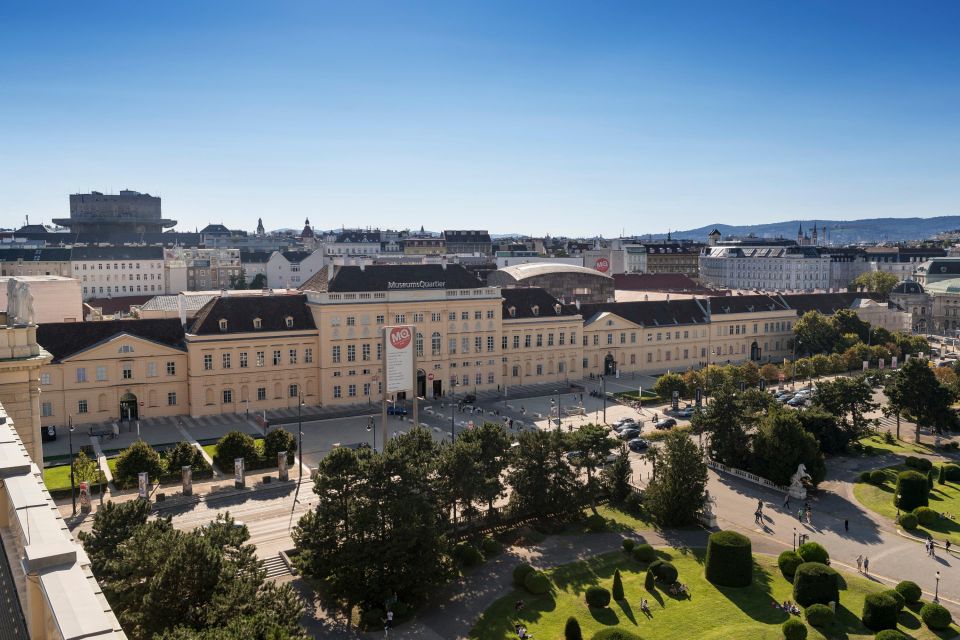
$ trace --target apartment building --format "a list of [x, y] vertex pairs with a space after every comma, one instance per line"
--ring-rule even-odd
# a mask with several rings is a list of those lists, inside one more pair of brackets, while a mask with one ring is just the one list
[[0, 248], [0, 276], [71, 276], [71, 250], [67, 248]]
[[266, 267], [267, 286], [271, 288], [288, 288], [295, 289], [308, 280], [322, 268], [325, 262], [324, 249], [318, 249], [311, 252], [305, 251], [293, 251], [273, 252], [268, 261]]
[[127, 246], [92, 247], [74, 247], [71, 252], [71, 276], [80, 280], [84, 299], [154, 294], [161, 294], [166, 292], [163, 248], [158, 246]]
[[[784, 246], [709, 246], [704, 248], [699, 257], [700, 280], [705, 283], [720, 288], [761, 290], [766, 291], [811, 291], [816, 289], [825, 290], [829, 288], [831, 261], [829, 253], [816, 247]], [[648, 268], [650, 259], [648, 254]]]
[[184, 291], [203, 291], [229, 288], [240, 276], [243, 271], [239, 249], [221, 248], [173, 248], [164, 251], [167, 289], [166, 293], [175, 294]]
[[501, 380], [505, 388], [519, 385], [553, 383], [564, 384], [570, 380], [583, 377], [582, 350], [580, 342], [583, 326], [583, 317], [573, 305], [563, 305], [546, 291], [539, 288], [501, 289], [502, 299], [501, 311], [502, 327], [500, 350], [502, 354]]
[[738, 363], [748, 360], [756, 362], [777, 362], [792, 354], [793, 327], [799, 314], [781, 298], [763, 295], [742, 296], [713, 296], [705, 299], [710, 321], [707, 345], [709, 364], [723, 364]]

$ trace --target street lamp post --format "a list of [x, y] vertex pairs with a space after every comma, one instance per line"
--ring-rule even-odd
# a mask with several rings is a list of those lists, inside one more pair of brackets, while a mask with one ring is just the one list
[[797, 373], [796, 371], [797, 347], [799, 345], [803, 342], [795, 338], [794, 342], [793, 355], [793, 359], [791, 363], [792, 369], [791, 382], [792, 386], [792, 390], [795, 390], [796, 377]]
[[793, 551], [796, 551], [796, 538], [797, 534], [796, 527], [794, 527], [793, 530]]
[[76, 500], [75, 487], [74, 464], [74, 459], [72, 441], [72, 434], [74, 430], [74, 427], [72, 423], [72, 414], [68, 418], [68, 437], [69, 443], [70, 465], [71, 498], [72, 502], [72, 516], [76, 517]]
[[561, 429], [561, 423], [560, 400], [560, 391], [558, 390], [553, 391], [556, 395], [556, 405], [557, 419], [556, 423], [558, 433]]
[[936, 572], [935, 595], [932, 602], [937, 603], [939, 603], [938, 592], [939, 589], [940, 573], [939, 571]]
[[303, 442], [302, 419], [302, 415], [303, 399], [302, 394], [298, 394], [298, 429], [299, 437], [298, 444], [299, 474], [299, 478], [302, 479], [303, 471]]
[[603, 402], [603, 421], [605, 425], [607, 423], [606, 406], [607, 405], [606, 386], [605, 381], [606, 377], [605, 375], [601, 377], [602, 396]]
[[451, 443], [453, 443], [455, 439], [455, 409], [456, 411], [455, 394], [456, 380], [451, 380], [451, 422], [450, 427]]

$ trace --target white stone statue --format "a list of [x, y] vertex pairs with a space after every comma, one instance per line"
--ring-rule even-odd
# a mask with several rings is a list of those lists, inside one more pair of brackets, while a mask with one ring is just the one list
[[801, 499], [805, 499], [807, 494], [806, 490], [803, 484], [803, 480], [810, 480], [810, 477], [806, 470], [805, 465], [802, 463], [798, 465], [796, 473], [792, 476], [790, 486], [788, 491], [790, 498]]
[[29, 285], [23, 282], [19, 282], [15, 279], [11, 278], [8, 282], [7, 301], [7, 321], [8, 325], [28, 324], [33, 324], [34, 320], [33, 297]]

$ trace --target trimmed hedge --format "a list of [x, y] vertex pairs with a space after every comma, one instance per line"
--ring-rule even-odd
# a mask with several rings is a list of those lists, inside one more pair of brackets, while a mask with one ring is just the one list
[[150, 481], [159, 480], [163, 473], [164, 469], [159, 453], [143, 440], [139, 439], [120, 453], [113, 473], [114, 483], [120, 488], [130, 488], [138, 486], [138, 473], [143, 472], [148, 472]]
[[953, 464], [947, 464], [943, 466], [945, 478], [948, 482], [953, 482], [960, 481], [960, 466]]
[[804, 562], [815, 562], [825, 564], [829, 564], [829, 555], [826, 549], [818, 543], [814, 542], [807, 542], [797, 547], [797, 554], [802, 558]]
[[533, 595], [540, 595], [548, 593], [550, 591], [551, 585], [549, 578], [543, 572], [535, 571], [526, 575], [524, 579], [524, 588]]
[[889, 629], [880, 631], [876, 634], [874, 640], [910, 640], [910, 637], [895, 629]]
[[881, 470], [874, 470], [869, 473], [869, 482], [875, 485], [882, 485], [886, 481], [887, 475]]
[[571, 616], [567, 620], [564, 631], [564, 640], [583, 640], [582, 632], [579, 623], [575, 617]]
[[804, 610], [805, 618], [810, 625], [816, 627], [820, 628], [828, 626], [834, 619], [835, 615], [829, 606], [818, 603], [812, 605]]
[[644, 563], [653, 563], [656, 559], [656, 553], [652, 546], [646, 543], [637, 545], [633, 548], [632, 553], [633, 557], [636, 561]]
[[498, 554], [501, 550], [501, 545], [495, 538], [488, 536], [481, 539], [481, 549], [484, 555], [487, 557]]
[[710, 534], [708, 541], [705, 562], [705, 576], [708, 581], [714, 584], [731, 587], [746, 587], [752, 583], [753, 571], [752, 544], [746, 536], [732, 531], [721, 531]]
[[882, 592], [891, 596], [897, 603], [897, 609], [898, 613], [903, 610], [906, 604], [906, 601], [902, 594], [901, 594], [894, 589], [889, 589]]
[[896, 628], [899, 609], [897, 600], [886, 592], [868, 594], [865, 599], [861, 618], [864, 625], [873, 631]]
[[627, 538], [622, 541], [622, 548], [624, 552], [628, 553], [632, 552], [636, 545], [635, 541], [631, 538]]
[[929, 507], [918, 507], [913, 510], [913, 515], [915, 515], [920, 526], [929, 527], [935, 523], [939, 515], [935, 510]]
[[467, 542], [460, 542], [455, 545], [452, 551], [453, 558], [460, 564], [465, 567], [472, 567], [481, 564], [485, 558], [477, 547]]
[[647, 590], [651, 592], [656, 591], [656, 579], [654, 573], [648, 569], [645, 573], [645, 578], [644, 585]]
[[947, 629], [952, 622], [952, 616], [949, 610], [939, 604], [930, 602], [923, 605], [920, 611], [920, 616], [923, 621], [931, 630], [938, 631]]
[[781, 553], [778, 558], [778, 567], [780, 568], [781, 572], [788, 581], [792, 582], [796, 570], [804, 561], [796, 552], [788, 550]]
[[590, 607], [599, 608], [603, 608], [608, 607], [611, 599], [610, 591], [605, 588], [597, 586], [590, 586], [585, 593], [585, 600]]
[[895, 492], [895, 503], [901, 510], [912, 511], [918, 507], [928, 505], [928, 498], [929, 488], [926, 476], [916, 471], [903, 471], [898, 474]]
[[903, 528], [908, 530], [912, 530], [916, 529], [919, 523], [917, 516], [912, 513], [905, 513], [900, 516], [900, 523]]
[[655, 576], [660, 581], [666, 584], [672, 584], [676, 582], [678, 577], [678, 570], [670, 562], [660, 561], [655, 567], [651, 566]]
[[616, 569], [614, 574], [612, 587], [611, 590], [613, 600], [617, 601], [624, 600], [625, 596], [621, 575], [618, 568]]
[[514, 584], [521, 587], [524, 585], [524, 581], [527, 575], [535, 571], [535, 570], [530, 564], [522, 563], [513, 569], [512, 575]]
[[794, 599], [800, 606], [807, 607], [815, 603], [826, 604], [833, 602], [839, 602], [839, 590], [838, 586], [839, 576], [835, 570], [823, 564], [814, 562], [806, 562], [797, 567], [794, 577]]
[[871, 483], [871, 471], [861, 471], [857, 477], [859, 482], [866, 483]]
[[591, 640], [642, 640], [642, 637], [628, 630], [614, 627], [609, 627], [596, 632], [591, 638]]
[[915, 582], [909, 581], [901, 581], [895, 586], [895, 590], [902, 595], [907, 604], [913, 604], [919, 602], [922, 596], [922, 590]]
[[591, 532], [599, 532], [605, 530], [607, 525], [605, 518], [604, 518], [598, 514], [593, 514], [586, 518], [585, 526], [587, 530]]
[[809, 632], [803, 622], [796, 618], [789, 618], [781, 627], [785, 640], [805, 640]]
[[932, 468], [933, 464], [928, 458], [921, 458], [914, 456], [908, 456], [905, 460], [904, 464], [908, 467], [923, 472], [924, 474]]

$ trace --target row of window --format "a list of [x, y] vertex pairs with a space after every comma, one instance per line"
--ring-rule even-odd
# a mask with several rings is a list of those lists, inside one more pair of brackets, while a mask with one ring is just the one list
[[[495, 318], [495, 311], [491, 309], [485, 311], [477, 310], [472, 312], [473, 320], [481, 320], [485, 318], [490, 320]], [[419, 312], [410, 314], [412, 322], [417, 324], [425, 322], [426, 314]], [[393, 315], [394, 324], [406, 324], [408, 314], [402, 313]], [[430, 322], [441, 322], [443, 313], [433, 311], [430, 315]], [[346, 316], [345, 321], [346, 326], [357, 326], [357, 316]], [[376, 325], [383, 325], [386, 321], [386, 315], [380, 314], [375, 317]], [[461, 320], [470, 320], [471, 316], [471, 311], [461, 311], [459, 315]], [[340, 326], [340, 316], [333, 315], [330, 321], [332, 326]], [[457, 320], [457, 312], [447, 312], [447, 319], [452, 322]], [[369, 316], [360, 316], [359, 320], [361, 325], [369, 324]]]
[[[139, 273], [121, 274], [114, 277], [115, 281], [141, 281], [141, 273]], [[109, 274], [105, 276], [100, 275], [94, 276], [92, 275], [88, 277], [90, 281], [105, 282], [111, 282], [111, 277]], [[152, 273], [148, 274], [142, 274], [142, 280], [158, 280], [162, 279], [160, 275]], [[82, 275], [82, 281], [86, 282], [89, 280], [87, 275]]]
[[[233, 352], [221, 352], [221, 369], [229, 369], [233, 368]], [[298, 350], [294, 348], [287, 350], [287, 365], [297, 365], [299, 361]], [[240, 369], [249, 368], [249, 353], [241, 350], [238, 354], [238, 364]], [[203, 370], [214, 370], [214, 354], [207, 353], [203, 355]], [[272, 366], [280, 366], [283, 361], [283, 351], [275, 348], [272, 352]], [[266, 360], [266, 351], [256, 351], [254, 354], [256, 367], [264, 367]], [[308, 364], [313, 363], [313, 347], [306, 347], [303, 351], [303, 363]]]
[[[141, 269], [141, 263], [136, 263], [136, 267], [134, 267], [134, 263], [121, 263], [117, 264], [113, 263], [98, 263], [96, 269], [94, 269], [94, 264], [81, 263], [78, 270], [87, 271], [89, 265], [89, 270], [113, 270], [137, 269]], [[146, 268], [163, 269], [163, 263], [148, 263]]]
[[[121, 378], [125, 380], [129, 380], [133, 379], [133, 363], [121, 363]], [[108, 366], [97, 366], [95, 369], [96, 381], [101, 382], [108, 381]], [[82, 383], [88, 382], [87, 367], [77, 367], [75, 370], [75, 382]], [[146, 377], [151, 378], [158, 376], [158, 364], [155, 362], [146, 362]], [[165, 366], [166, 376], [172, 376], [176, 375], [176, 362], [172, 361], [167, 361]], [[52, 383], [51, 376], [49, 373], [41, 373], [41, 385], [48, 385]]]
[[89, 287], [83, 287], [83, 295], [93, 295], [98, 293], [102, 294], [123, 293], [152, 292], [162, 292], [164, 288], [160, 285], [146, 285], [130, 285], [128, 291], [128, 286], [115, 285], [117, 286], [98, 287], [94, 286]]
[[[233, 389], [225, 389], [221, 391], [222, 400], [222, 404], [231, 404], [234, 402]], [[300, 394], [300, 389], [299, 384], [288, 384], [288, 398], [298, 398]], [[267, 398], [267, 391], [266, 387], [257, 387], [257, 401], [265, 401]]]
[[[52, 402], [41, 402], [41, 417], [50, 417], [54, 415]], [[89, 413], [89, 405], [87, 399], [79, 399], [76, 405], [76, 412], [79, 414], [85, 414]], [[178, 403], [176, 392], [167, 392], [167, 406], [176, 406]], [[108, 409], [104, 402], [101, 401], [100, 411], [107, 411]]]

